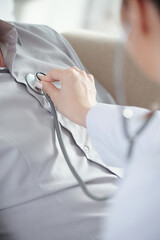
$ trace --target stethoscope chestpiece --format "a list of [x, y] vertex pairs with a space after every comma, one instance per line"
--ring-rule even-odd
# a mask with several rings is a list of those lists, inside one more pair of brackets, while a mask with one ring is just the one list
[[36, 81], [37, 83], [40, 79], [38, 75], [44, 75], [45, 77], [45, 74], [41, 72], [37, 72], [36, 74], [30, 73], [26, 75], [25, 79], [27, 83], [28, 86], [36, 93], [40, 95], [44, 95], [44, 93], [41, 89], [37, 88], [35, 84], [36, 84]]

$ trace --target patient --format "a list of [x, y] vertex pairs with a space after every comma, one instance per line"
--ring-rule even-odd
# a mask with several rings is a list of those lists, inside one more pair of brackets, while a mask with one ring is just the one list
[[[86, 197], [75, 180], [67, 166], [60, 149], [54, 129], [54, 120], [51, 114], [49, 105], [44, 96], [37, 94], [29, 88], [25, 79], [27, 74], [39, 71], [46, 73], [52, 68], [67, 68], [75, 65], [81, 69], [85, 69], [74, 51], [67, 41], [59, 34], [46, 26], [33, 25], [13, 23], [10, 24], [0, 20], [0, 48], [1, 52], [0, 57], [0, 240], [60, 240], [67, 239], [80, 240], [84, 239], [91, 240], [98, 239], [101, 228], [101, 222], [106, 215], [109, 215], [109, 208], [112, 203], [112, 199], [105, 202], [95, 202]], [[116, 190], [120, 172], [118, 168], [113, 168], [104, 164], [95, 151], [92, 145], [85, 129], [71, 122], [60, 114], [58, 114], [59, 121], [62, 129], [62, 134], [69, 156], [71, 157], [72, 163], [91, 191], [98, 196], [110, 195]], [[108, 103], [114, 103], [112, 98], [98, 82], [96, 82], [98, 101]]]

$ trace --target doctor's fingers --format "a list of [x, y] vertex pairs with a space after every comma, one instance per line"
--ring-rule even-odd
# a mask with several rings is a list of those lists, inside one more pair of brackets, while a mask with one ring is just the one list
[[77, 72], [85, 74], [93, 83], [94, 81], [94, 76], [92, 74], [88, 74], [83, 70], [82, 70], [75, 66], [74, 66], [71, 68], [77, 71]]
[[69, 69], [73, 69], [79, 73], [84, 75], [87, 76], [87, 74], [84, 70], [77, 68], [79, 67], [74, 66]]
[[94, 76], [92, 74], [88, 74], [83, 70], [82, 70], [75, 66], [74, 66], [70, 69], [74, 69], [75, 70], [85, 77], [89, 77], [88, 78], [93, 84], [95, 87], [95, 83]]
[[[46, 76], [39, 75], [40, 80], [45, 81], [51, 82], [58, 81], [62, 82], [65, 81], [69, 80], [73, 80], [77, 79], [78, 75], [79, 73], [80, 75], [80, 72], [71, 67], [72, 68], [64, 69], [52, 69], [52, 70], [48, 72]], [[83, 71], [83, 75], [84, 74], [83, 70], [81, 73], [81, 75]]]
[[41, 81], [37, 83], [36, 86], [41, 89], [47, 94], [49, 95], [52, 101], [56, 104], [58, 101], [59, 96], [60, 94], [60, 90], [55, 87], [52, 83], [45, 81]]
[[42, 75], [39, 75], [40, 80], [43, 81], [53, 82], [58, 81], [63, 81], [65, 78], [65, 71], [67, 70], [61, 69], [53, 69], [49, 71], [46, 76]]
[[91, 74], [87, 74], [87, 76], [94, 85], [95, 85], [95, 83], [94, 76]]
[[78, 72], [80, 72], [80, 69], [78, 67], [74, 66], [73, 66], [70, 68], [68, 69], [73, 69]]

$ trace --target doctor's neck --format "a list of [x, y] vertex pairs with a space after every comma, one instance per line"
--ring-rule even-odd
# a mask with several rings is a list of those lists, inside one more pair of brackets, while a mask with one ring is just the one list
[[3, 56], [0, 48], [0, 67], [6, 67]]

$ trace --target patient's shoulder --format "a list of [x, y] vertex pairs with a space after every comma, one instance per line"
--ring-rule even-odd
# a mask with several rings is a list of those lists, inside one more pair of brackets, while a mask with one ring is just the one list
[[41, 38], [43, 38], [50, 41], [53, 41], [54, 38], [57, 42], [58, 44], [59, 40], [59, 36], [61, 36], [61, 34], [57, 32], [57, 31], [46, 25], [36, 24], [21, 23], [15, 22], [10, 22], [16, 29], [19, 35], [20, 35], [24, 34], [25, 36], [28, 35], [28, 36], [31, 35], [37, 36]]

